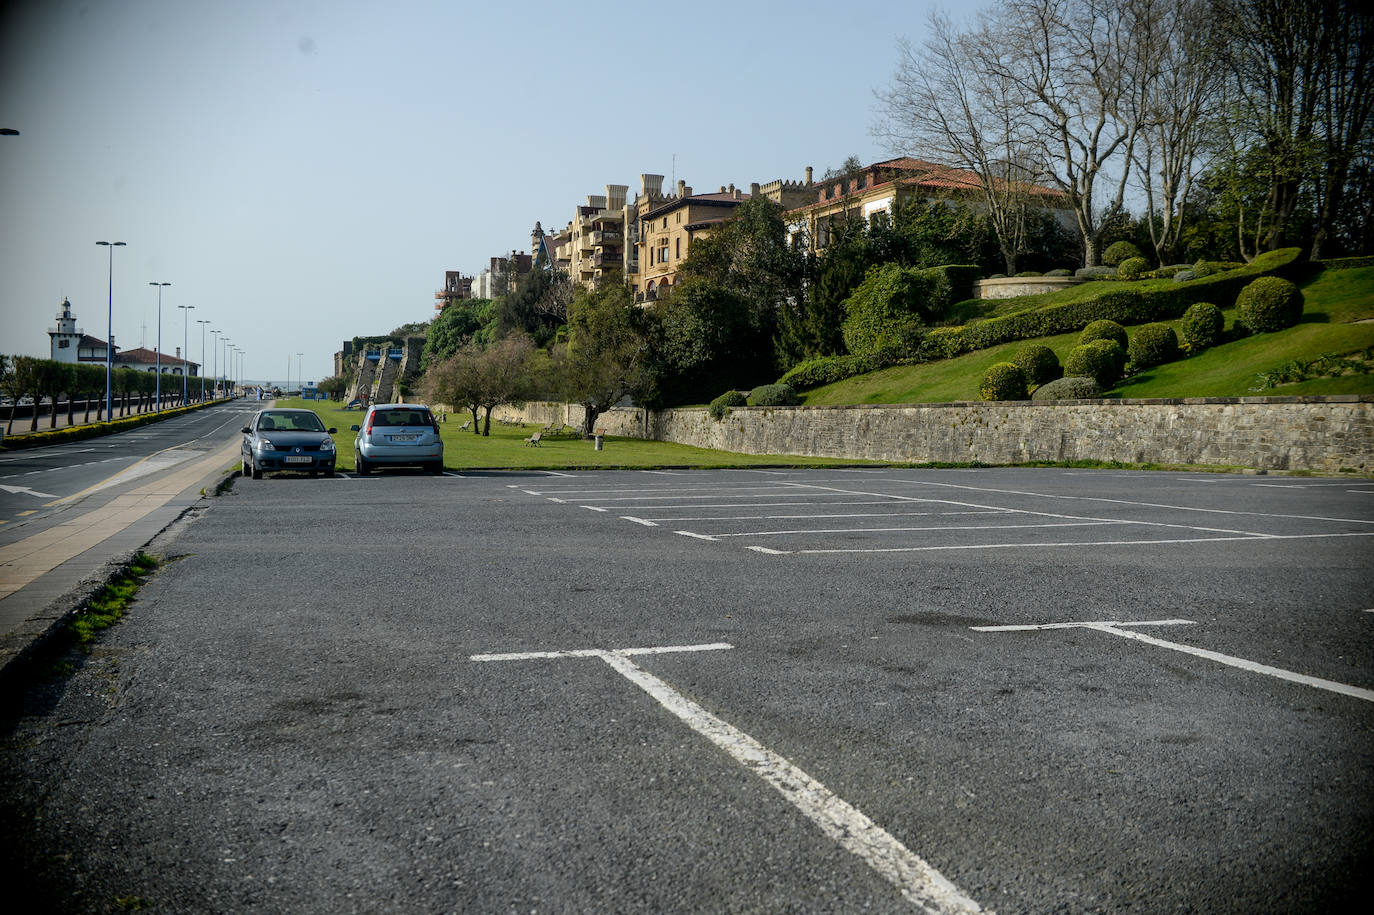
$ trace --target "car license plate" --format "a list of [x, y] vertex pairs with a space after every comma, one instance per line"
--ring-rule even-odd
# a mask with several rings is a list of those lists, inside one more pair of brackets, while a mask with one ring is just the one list
[[418, 440], [418, 435], [414, 434], [398, 434], [389, 436], [389, 439], [394, 442], [410, 442]]
[[302, 455], [301, 456], [291, 455], [284, 458], [284, 463], [295, 464], [307, 464], [313, 462], [313, 457]]

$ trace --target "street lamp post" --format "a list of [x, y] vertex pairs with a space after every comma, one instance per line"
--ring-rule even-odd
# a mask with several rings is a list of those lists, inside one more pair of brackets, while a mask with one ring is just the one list
[[187, 405], [189, 392], [188, 373], [189, 338], [188, 333], [189, 311], [194, 310], [195, 306], [177, 305], [178, 309], [183, 310], [184, 341], [182, 351], [183, 398], [182, 403], [183, 407]]
[[162, 304], [162, 287], [171, 286], [169, 282], [152, 282], [148, 284], [158, 287], [158, 314], [157, 327], [156, 364], [155, 375], [157, 412], [161, 412], [162, 408], [161, 383], [161, 326]]
[[303, 361], [301, 352], [296, 354], [298, 365], [298, 383], [301, 389], [302, 396], [304, 391], [303, 378]]
[[121, 241], [111, 242], [98, 240], [97, 245], [107, 246], [109, 253], [109, 278], [107, 320], [107, 341], [105, 416], [105, 422], [111, 421], [112, 399], [112, 358], [113, 344], [112, 321], [112, 269], [113, 247], [127, 245]]
[[213, 395], [217, 400], [219, 396], [218, 359], [220, 341], [219, 335], [223, 332], [217, 329], [210, 331], [214, 341], [213, 371], [212, 375], [213, 381]]
[[205, 379], [204, 372], [205, 338], [206, 326], [211, 322], [207, 319], [197, 319], [197, 323], [202, 324], [202, 357], [199, 373], [201, 384], [200, 401], [203, 403], [205, 399]]

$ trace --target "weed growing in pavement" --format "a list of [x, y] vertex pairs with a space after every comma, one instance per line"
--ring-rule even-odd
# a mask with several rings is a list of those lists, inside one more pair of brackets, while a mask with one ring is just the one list
[[141, 551], [132, 558], [127, 569], [100, 588], [66, 627], [79, 646], [88, 646], [100, 631], [112, 625], [120, 619], [147, 575], [159, 566], [157, 559]]

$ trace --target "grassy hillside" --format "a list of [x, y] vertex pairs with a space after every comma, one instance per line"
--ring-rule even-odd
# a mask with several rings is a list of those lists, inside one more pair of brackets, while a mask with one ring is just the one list
[[[1128, 379], [1108, 394], [1123, 397], [1202, 397], [1355, 393], [1374, 394], [1374, 374], [1347, 375], [1335, 378], [1317, 378], [1263, 389], [1260, 376], [1297, 361], [1310, 361], [1325, 354], [1352, 355], [1374, 346], [1374, 268], [1324, 271], [1301, 286], [1306, 299], [1303, 320], [1296, 326], [1280, 332], [1258, 335], [1228, 343]], [[1050, 346], [1063, 362], [1079, 338], [1076, 333], [1011, 343], [928, 364], [893, 367], [804, 392], [804, 402], [811, 405], [977, 401], [979, 384], [986, 369], [1033, 342]], [[1234, 308], [1224, 312], [1228, 329], [1235, 320]]]

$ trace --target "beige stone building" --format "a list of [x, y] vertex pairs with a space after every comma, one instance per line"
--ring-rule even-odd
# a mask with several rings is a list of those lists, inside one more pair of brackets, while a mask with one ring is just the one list
[[587, 195], [586, 204], [577, 207], [574, 217], [564, 232], [560, 233], [550, 245], [554, 265], [563, 267], [574, 282], [591, 289], [607, 278], [620, 276], [624, 271], [625, 238], [624, 233], [625, 204], [628, 187], [624, 185], [605, 185], [605, 195]]
[[665, 195], [662, 191], [663, 175], [641, 174], [641, 189], [634, 202], [626, 208], [625, 222], [627, 235], [633, 239], [634, 256], [627, 261], [626, 279], [637, 302], [652, 302], [677, 282], [677, 274], [694, 241], [706, 237], [732, 214], [735, 208], [752, 197], [764, 196], [790, 208], [801, 205], [811, 198], [811, 170], [808, 166], [804, 182], [775, 180], [766, 184], [752, 183], [748, 194], [733, 185], [721, 186], [716, 193], [697, 194], [683, 181], [678, 181], [675, 194]]

